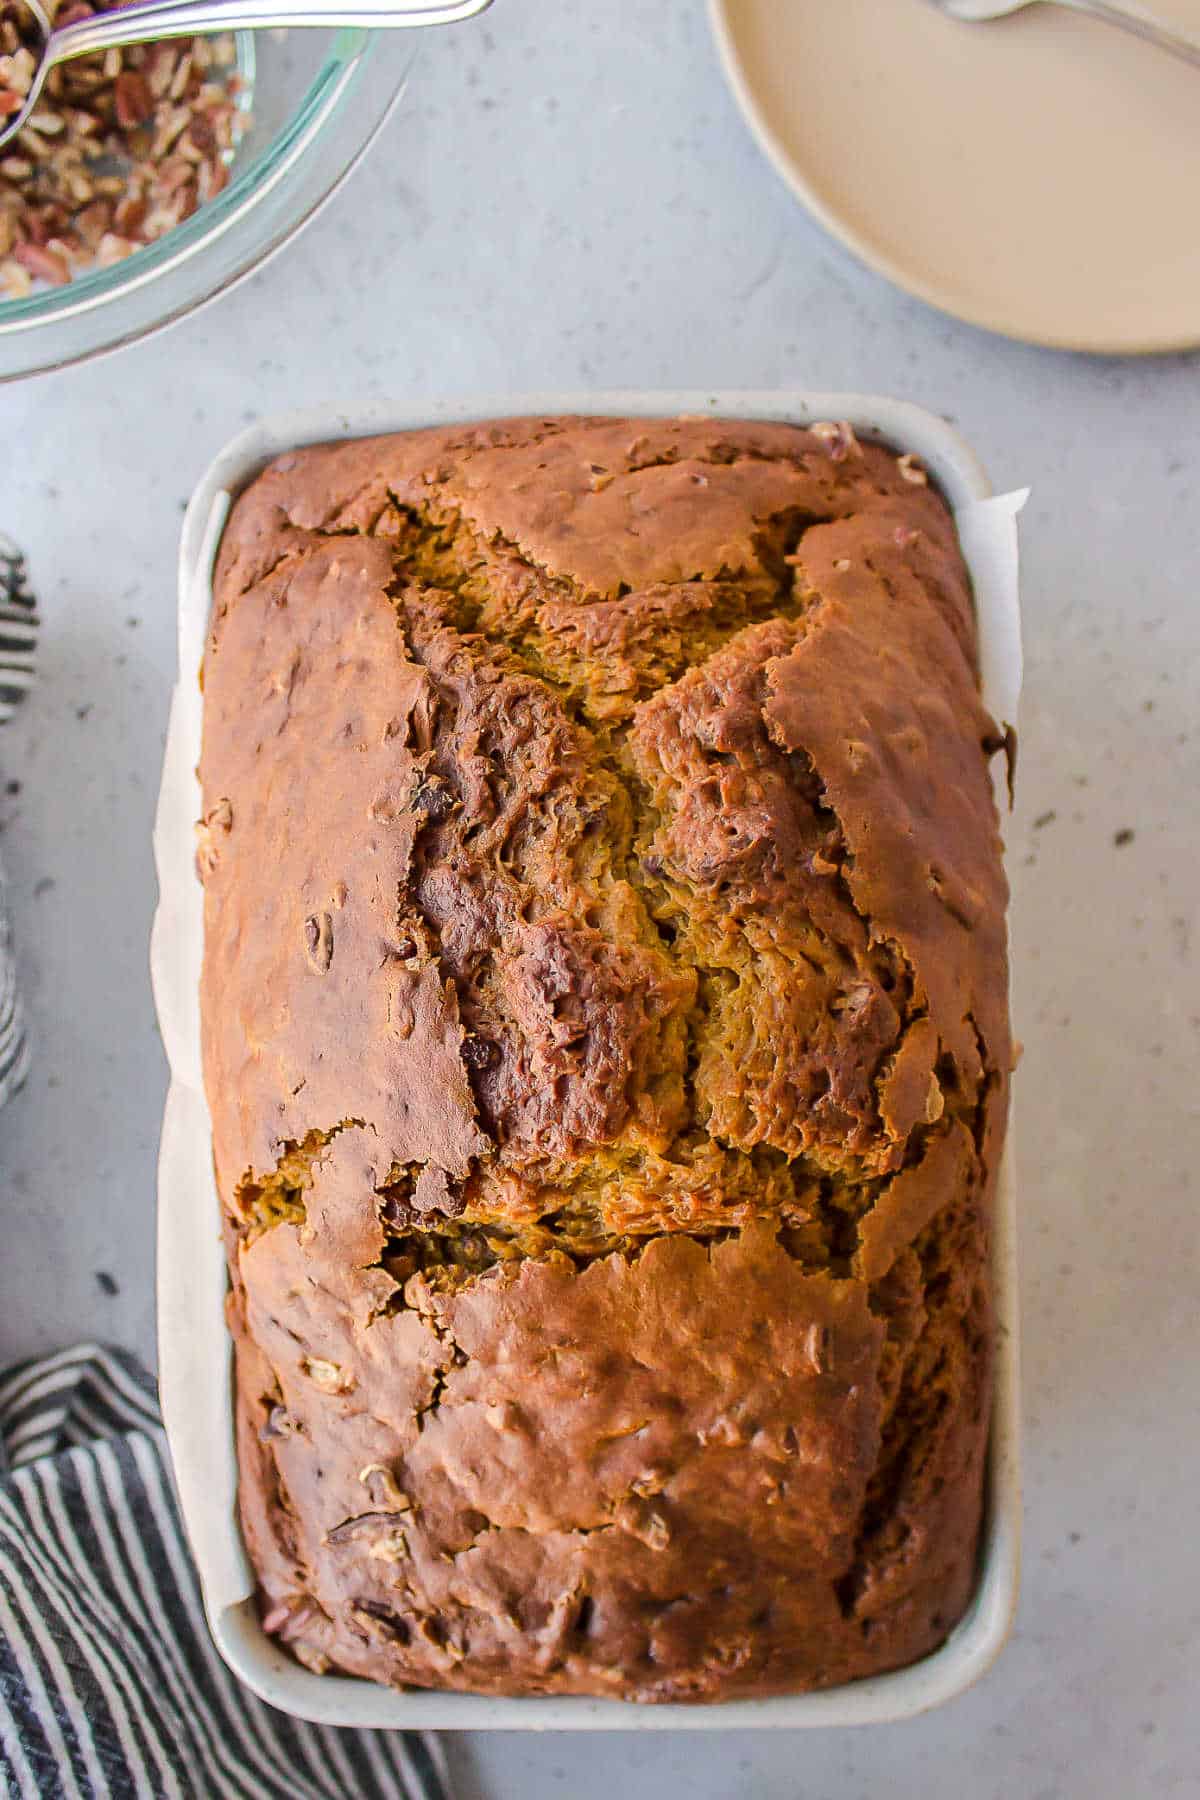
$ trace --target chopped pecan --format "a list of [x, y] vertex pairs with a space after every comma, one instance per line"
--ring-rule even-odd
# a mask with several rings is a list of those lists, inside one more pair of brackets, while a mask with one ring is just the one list
[[333, 948], [332, 919], [328, 911], [306, 918], [304, 927], [306, 952], [309, 960], [315, 970], [320, 973], [327, 973], [332, 962]]

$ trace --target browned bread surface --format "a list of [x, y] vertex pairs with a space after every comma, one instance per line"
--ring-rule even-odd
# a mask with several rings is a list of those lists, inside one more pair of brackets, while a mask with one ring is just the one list
[[917, 464], [838, 429], [714, 421], [535, 419], [423, 431], [302, 451], [279, 459], [239, 499], [221, 549], [207, 662], [199, 864], [205, 884], [204, 1057], [233, 1286], [243, 1523], [271, 1628], [306, 1661], [404, 1685], [702, 1700], [801, 1690], [895, 1667], [937, 1647], [973, 1587], [990, 1385], [989, 1216], [1010, 1070], [1003, 879], [988, 765], [998, 734], [978, 700], [971, 595], [949, 514]]

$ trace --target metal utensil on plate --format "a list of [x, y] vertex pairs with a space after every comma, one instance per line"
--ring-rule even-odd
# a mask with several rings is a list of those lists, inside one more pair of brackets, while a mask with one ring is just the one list
[[993, 22], [1039, 4], [1054, 4], [1092, 16], [1141, 38], [1196, 66], [1200, 66], [1200, 42], [1163, 23], [1132, 0], [930, 0], [939, 11], [961, 22], [974, 23]]
[[20, 111], [0, 121], [0, 148], [20, 132], [35, 109], [45, 81], [53, 67], [83, 55], [164, 39], [276, 27], [306, 27], [384, 29], [454, 23], [484, 12], [491, 0], [204, 0], [140, 0], [54, 29], [39, 0], [19, 0], [36, 24], [42, 38], [42, 53]]

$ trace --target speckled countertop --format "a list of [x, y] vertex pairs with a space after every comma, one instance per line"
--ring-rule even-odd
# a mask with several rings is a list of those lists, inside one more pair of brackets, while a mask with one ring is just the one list
[[487, 18], [429, 41], [406, 105], [366, 167], [302, 241], [226, 300], [157, 340], [79, 371], [0, 391], [0, 521], [28, 547], [45, 608], [44, 683], [24, 718], [0, 738], [0, 804], [37, 1048], [33, 1078], [0, 1123], [0, 1361], [90, 1333], [153, 1352], [154, 1156], [165, 1076], [145, 968], [154, 891], [150, 830], [174, 654], [174, 560], [180, 513], [195, 476], [241, 423], [296, 404], [595, 386], [796, 385], [889, 391], [945, 413], [975, 442], [999, 485], [1033, 484], [1024, 524], [1027, 675], [1014, 846], [1016, 1007], [1025, 1054], [1018, 1083], [1027, 1451], [1027, 1568], [1016, 1640], [981, 1688], [925, 1721], [856, 1734], [468, 1738], [451, 1746], [467, 1800], [727, 1799], [898, 1800], [1117, 1800], [1200, 1793], [1195, 1697], [1200, 1633], [1200, 1445], [1196, 1397], [1200, 1376], [1200, 991], [1196, 960], [1200, 801], [1200, 359], [1087, 360], [1022, 348], [947, 321], [864, 271], [808, 221], [760, 158], [723, 87], [701, 7], [688, 1], [501, 0]]

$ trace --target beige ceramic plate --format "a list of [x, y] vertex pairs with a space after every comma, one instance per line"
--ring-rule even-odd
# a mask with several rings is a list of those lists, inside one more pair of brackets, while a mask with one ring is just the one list
[[[821, 221], [872, 266], [912, 293], [974, 324], [1045, 345], [1092, 351], [1159, 351], [1200, 345], [1200, 72], [1093, 19], [1045, 4], [999, 24], [967, 26], [944, 19], [924, 0], [710, 0], [717, 39], [733, 88], [759, 140], [786, 180]], [[1157, 13], [1200, 34], [1200, 0], [1154, 0]]]

